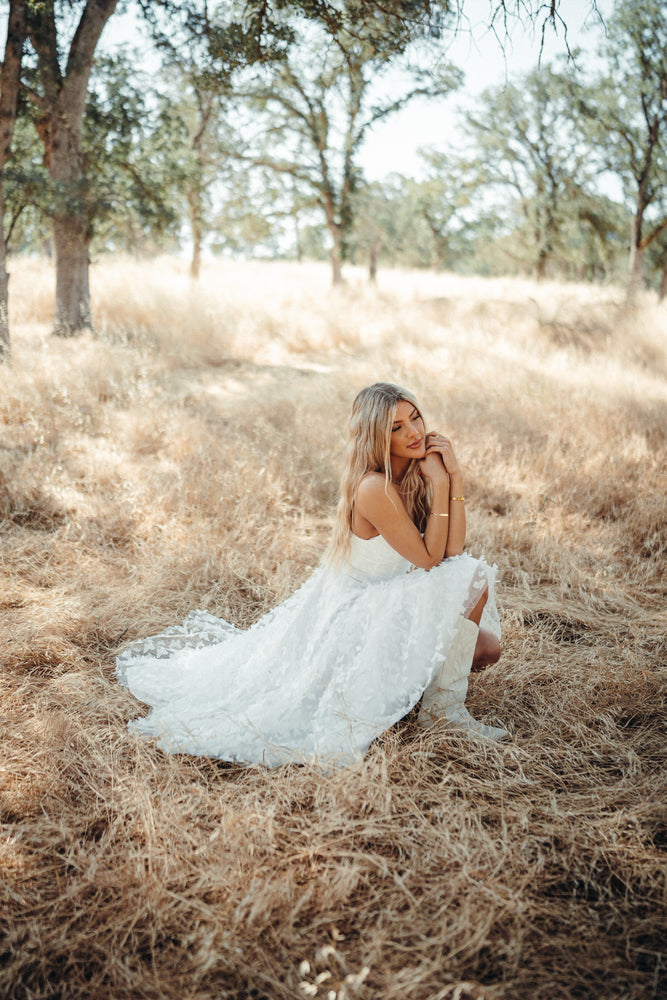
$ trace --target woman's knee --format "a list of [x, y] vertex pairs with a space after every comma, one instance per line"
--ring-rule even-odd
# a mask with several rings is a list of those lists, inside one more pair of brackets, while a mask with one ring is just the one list
[[499, 660], [501, 653], [501, 646], [499, 640], [493, 633], [485, 632], [487, 640], [486, 656], [487, 655], [489, 664], [495, 663]]
[[501, 649], [499, 641], [494, 634], [483, 629], [480, 629], [477, 640], [472, 667], [473, 670], [480, 670], [495, 663], [499, 660], [501, 653]]

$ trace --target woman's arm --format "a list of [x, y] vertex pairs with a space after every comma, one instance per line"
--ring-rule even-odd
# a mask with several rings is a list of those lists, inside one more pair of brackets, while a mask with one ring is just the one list
[[397, 489], [393, 483], [386, 484], [384, 475], [376, 472], [367, 474], [359, 485], [355, 502], [356, 512], [373, 526], [395, 550], [414, 565], [426, 569], [438, 565], [444, 557], [448, 546], [450, 481], [440, 457], [436, 451], [422, 459], [422, 472], [431, 481], [433, 496], [432, 508], [428, 518], [423, 539], [404, 507]]
[[466, 532], [465, 506], [461, 471], [450, 440], [437, 432], [430, 432], [426, 438], [426, 455], [435, 453], [439, 454], [449, 477], [448, 511], [449, 515], [449, 528], [445, 554], [448, 557], [461, 554], [464, 548]]
[[464, 499], [461, 472], [450, 475], [449, 518], [449, 533], [445, 553], [446, 557], [463, 554], [466, 532], [465, 504]]

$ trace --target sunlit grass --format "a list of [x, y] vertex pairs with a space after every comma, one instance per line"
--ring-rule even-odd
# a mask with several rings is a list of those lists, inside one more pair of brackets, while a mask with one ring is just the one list
[[[664, 735], [666, 311], [650, 296], [628, 313], [621, 289], [382, 271], [375, 290], [352, 268], [347, 287], [332, 292], [326, 265], [211, 263], [193, 286], [181, 261], [108, 260], [92, 267], [95, 333], [66, 341], [50, 337], [53, 285], [51, 267], [40, 261], [14, 261], [11, 285], [12, 363], [0, 369], [0, 506], [3, 638], [2, 909], [6, 933], [0, 992], [11, 997], [241, 997], [478, 998], [646, 998], [664, 991]], [[141, 707], [113, 679], [113, 654], [129, 639], [152, 633], [201, 606], [244, 627], [285, 597], [317, 566], [330, 530], [350, 402], [358, 387], [381, 378], [415, 390], [431, 424], [452, 436], [465, 469], [470, 550], [499, 563], [505, 650], [499, 666], [474, 679], [469, 700], [472, 712], [513, 732], [508, 746], [478, 746], [439, 730], [421, 735], [408, 720], [373, 747], [362, 764], [331, 777], [309, 768], [245, 771], [198, 759], [166, 757], [124, 729]]]

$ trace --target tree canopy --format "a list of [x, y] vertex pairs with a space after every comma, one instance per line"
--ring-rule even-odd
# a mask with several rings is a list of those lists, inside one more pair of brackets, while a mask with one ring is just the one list
[[[381, 259], [421, 266], [519, 270], [593, 278], [613, 276], [626, 249], [634, 286], [657, 272], [667, 287], [665, 161], [667, 8], [660, 0], [618, 2], [608, 25], [596, 73], [586, 76], [567, 38], [559, 0], [490, 0], [485, 22], [501, 44], [518, 20], [534, 27], [536, 68], [523, 79], [487, 91], [467, 115], [468, 147], [463, 154], [435, 146], [426, 152], [422, 176], [403, 178], [367, 181], [360, 152], [374, 127], [418, 98], [443, 96], [462, 85], [462, 70], [447, 62], [447, 42], [480, 14], [470, 0], [196, 0], [137, 0], [120, 6], [116, 0], [10, 0], [0, 102], [4, 131], [0, 189], [4, 255], [13, 246], [39, 246], [50, 226], [57, 273], [55, 330], [66, 335], [92, 323], [87, 270], [92, 251], [124, 248], [137, 252], [182, 242], [186, 219], [195, 277], [204, 247], [234, 253], [331, 254], [333, 281], [341, 280], [343, 261], [366, 259], [373, 276]], [[105, 24], [123, 8], [143, 17], [155, 73], [141, 71], [140, 57], [99, 48]], [[543, 39], [552, 28], [564, 35], [564, 59], [555, 67], [539, 60]], [[0, 262], [0, 343], [8, 345], [6, 268]]]

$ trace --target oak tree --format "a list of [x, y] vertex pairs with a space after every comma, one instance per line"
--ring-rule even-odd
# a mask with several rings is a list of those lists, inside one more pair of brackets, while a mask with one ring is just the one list
[[628, 293], [631, 298], [645, 282], [645, 253], [667, 228], [667, 4], [661, 0], [623, 0], [615, 7], [601, 52], [607, 63], [607, 70], [593, 80], [579, 98], [579, 110], [588, 123], [591, 147], [607, 171], [621, 180], [626, 201], [632, 211]]
[[82, 146], [83, 126], [88, 84], [96, 48], [104, 27], [116, 8], [118, 0], [87, 0], [82, 4], [71, 3], [67, 9], [83, 6], [63, 65], [61, 60], [63, 24], [56, 0], [42, 0], [38, 4], [28, 0], [25, 5], [28, 35], [37, 57], [37, 73], [28, 93], [38, 110], [36, 123], [44, 150], [44, 161], [52, 181], [53, 211], [53, 238], [56, 268], [56, 303], [54, 332], [65, 337], [90, 325], [89, 262], [90, 231], [85, 208], [85, 179]]
[[234, 86], [242, 138], [228, 153], [252, 165], [266, 167], [310, 189], [323, 214], [331, 241], [330, 255], [334, 285], [342, 281], [342, 268], [354, 219], [354, 194], [360, 178], [358, 153], [371, 127], [405, 106], [416, 97], [435, 97], [448, 93], [460, 83], [461, 73], [447, 63], [420, 63], [402, 24], [397, 27], [389, 15], [350, 23], [345, 19], [317, 18], [312, 12], [309, 18], [289, 18], [288, 26], [294, 41], [282, 58], [246, 71]]
[[4, 171], [12, 151], [12, 143], [16, 119], [20, 84], [21, 64], [26, 31], [25, 11], [22, 0], [10, 0], [4, 56], [0, 78], [0, 358], [9, 351], [8, 291], [9, 276], [7, 266], [8, 238], [5, 225]]

